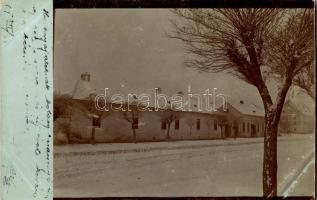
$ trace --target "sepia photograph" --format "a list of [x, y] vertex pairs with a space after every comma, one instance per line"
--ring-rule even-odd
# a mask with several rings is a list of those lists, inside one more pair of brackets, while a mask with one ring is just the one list
[[142, 9], [117, 8], [83, 9], [54, 9], [54, 100], [53, 105], [54, 141], [53, 154], [54, 198], [135, 197], [272, 197], [315, 196], [315, 14], [312, 8], [152, 8]]

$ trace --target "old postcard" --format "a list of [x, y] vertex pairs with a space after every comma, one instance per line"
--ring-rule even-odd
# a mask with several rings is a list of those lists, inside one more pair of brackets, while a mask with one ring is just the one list
[[314, 187], [315, 104], [314, 47], [314, 9], [236, 8], [214, 8], [194, 9], [183, 8], [179, 9], [56, 9], [55, 15], [54, 98], [54, 197], [179, 197], [278, 196], [314, 196]]
[[308, 0], [276, 1], [226, 1], [192, 0], [173, 1], [57, 0], [0, 0], [0, 200], [86, 199], [151, 198], [159, 197], [166, 199], [176, 198], [239, 199], [288, 198], [315, 199], [315, 16], [314, 3]]

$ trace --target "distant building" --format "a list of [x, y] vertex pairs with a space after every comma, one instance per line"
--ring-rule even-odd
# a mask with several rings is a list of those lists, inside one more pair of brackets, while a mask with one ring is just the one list
[[308, 109], [307, 108], [303, 108], [301, 109], [290, 100], [287, 100], [284, 105], [283, 109], [279, 126], [279, 131], [282, 133], [314, 133], [315, 128], [314, 127], [315, 123], [314, 121], [314, 117], [307, 114], [308, 112], [304, 109]]

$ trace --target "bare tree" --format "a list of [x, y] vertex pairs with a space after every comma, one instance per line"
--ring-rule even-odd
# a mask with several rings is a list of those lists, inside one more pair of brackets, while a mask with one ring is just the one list
[[188, 124], [189, 129], [190, 133], [189, 131], [191, 137], [192, 132], [192, 128], [195, 124], [195, 122], [192, 118], [188, 118], [186, 121], [187, 126]]
[[58, 124], [54, 124], [54, 144], [68, 144], [72, 142], [71, 140], [70, 133], [70, 125], [69, 121], [66, 121]]
[[225, 132], [226, 130], [227, 123], [228, 121], [226, 116], [219, 116], [218, 125], [220, 126], [221, 130], [221, 136], [223, 139], [226, 138]]
[[56, 120], [61, 117], [65, 117], [66, 119], [67, 120], [60, 124], [61, 131], [65, 134], [66, 134], [67, 142], [68, 143], [72, 143], [73, 141], [71, 132], [71, 128], [70, 119], [72, 115], [71, 108], [73, 104], [71, 96], [67, 94], [60, 94], [54, 93], [53, 119], [55, 124], [55, 122]]
[[[93, 99], [95, 98], [91, 98], [88, 102], [89, 105], [87, 110], [88, 114], [87, 114], [89, 119], [91, 120], [92, 124], [92, 130], [91, 134], [90, 143], [93, 144], [95, 143], [95, 136], [96, 128], [100, 126], [103, 120], [111, 114], [111, 113], [110, 109], [104, 110], [106, 111], [101, 111], [97, 109], [96, 109], [94, 100]], [[109, 108], [109, 104], [106, 104], [106, 107]]]
[[181, 119], [180, 118], [180, 113], [176, 110], [170, 107], [166, 109], [165, 109], [162, 114], [161, 117], [162, 117], [162, 121], [167, 124], [166, 140], [170, 140], [170, 130], [171, 124], [177, 120]]
[[210, 139], [210, 130], [212, 126], [212, 121], [207, 119], [205, 122], [206, 125], [208, 129], [208, 139]]
[[313, 62], [310, 66], [301, 70], [294, 79], [294, 84], [303, 89], [311, 98], [315, 99], [315, 73], [314, 68], [315, 64]]
[[313, 12], [308, 9], [295, 9], [297, 10], [292, 10], [287, 13], [288, 18], [283, 27], [272, 34], [268, 41], [270, 50], [266, 51], [268, 59], [268, 63], [271, 68], [269, 73], [280, 76], [279, 80], [285, 79], [290, 75], [294, 84], [305, 90], [308, 95], [314, 98], [315, 81], [314, 66], [314, 33], [314, 19]]
[[233, 122], [233, 133], [234, 131], [233, 135], [234, 133], [234, 138], [237, 138], [239, 134], [239, 119], [235, 118]]
[[139, 120], [141, 116], [141, 112], [142, 112], [139, 108], [138, 102], [134, 101], [130, 104], [126, 103], [123, 107], [124, 111], [123, 112], [124, 119], [128, 121], [131, 125], [132, 133], [132, 139], [134, 143], [137, 143], [136, 129], [138, 129], [139, 121]]
[[[299, 10], [286, 12], [280, 9], [259, 9], [251, 8], [249, 9], [176, 9], [174, 12], [184, 20], [172, 22], [176, 31], [170, 37], [179, 39], [185, 43], [189, 59], [185, 62], [188, 66], [200, 71], [207, 72], [226, 72], [243, 80], [256, 87], [260, 94], [265, 110], [265, 128], [263, 172], [263, 196], [268, 197], [277, 196], [277, 140], [278, 126], [282, 109], [284, 104], [285, 98], [294, 78], [301, 70], [309, 65], [309, 60], [313, 55], [313, 48], [307, 47], [314, 44], [313, 32], [313, 10]], [[269, 74], [277, 75], [278, 80], [280, 80], [280, 86], [275, 102], [272, 98], [265, 81], [265, 70], [268, 70]], [[278, 42], [279, 36], [283, 38]], [[277, 51], [283, 47], [282, 52]], [[272, 56], [273, 52], [278, 54]], [[281, 53], [287, 53], [285, 56]]]
[[58, 94], [54, 93], [54, 100], [53, 113], [53, 117], [54, 121], [60, 117], [66, 110], [69, 106], [71, 101], [71, 96], [66, 94]]

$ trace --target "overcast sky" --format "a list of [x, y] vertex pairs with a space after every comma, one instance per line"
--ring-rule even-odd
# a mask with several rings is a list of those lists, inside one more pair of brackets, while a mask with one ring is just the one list
[[164, 93], [169, 94], [187, 90], [189, 84], [195, 92], [202, 92], [207, 89], [217, 88], [221, 92], [232, 97], [253, 99], [261, 103], [258, 92], [254, 87], [224, 73], [212, 74], [200, 73], [184, 66], [183, 62], [186, 55], [183, 44], [179, 41], [167, 37], [165, 33], [171, 31], [172, 27], [169, 19], [176, 17], [167, 9], [57, 9], [55, 20], [55, 46], [54, 69], [54, 90], [61, 93], [68, 93], [72, 92], [76, 81], [80, 78], [82, 72], [90, 72], [92, 81], [99, 94], [106, 86], [112, 93], [119, 92], [124, 94], [128, 93], [154, 93], [154, 87], [161, 87]]

